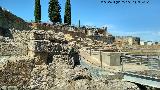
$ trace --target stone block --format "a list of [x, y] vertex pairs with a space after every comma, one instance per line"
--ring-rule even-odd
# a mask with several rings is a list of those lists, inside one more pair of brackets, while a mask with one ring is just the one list
[[121, 65], [121, 63], [120, 59], [121, 53], [119, 52], [102, 52], [102, 62], [103, 62], [110, 66], [117, 66]]
[[30, 39], [33, 40], [44, 40], [46, 36], [46, 32], [43, 30], [33, 30], [30, 34]]
[[35, 52], [47, 52], [48, 48], [47, 49], [49, 42], [48, 40], [31, 40], [29, 43], [29, 50]]

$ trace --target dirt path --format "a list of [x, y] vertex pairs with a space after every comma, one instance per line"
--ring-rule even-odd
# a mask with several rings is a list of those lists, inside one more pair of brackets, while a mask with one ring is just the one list
[[[80, 51], [79, 49], [81, 57], [83, 57], [85, 62], [88, 64], [89, 64], [96, 67], [101, 67], [101, 63], [99, 59], [95, 58], [94, 55], [89, 56], [91, 55], [85, 51], [81, 49]], [[121, 66], [115, 66], [117, 67], [113, 66], [108, 66], [107, 64], [103, 63], [102, 64], [102, 68], [108, 71], [113, 72], [119, 72], [121, 70]]]
[[[81, 57], [85, 58], [83, 60], [88, 64], [93, 66], [94, 68], [94, 66], [97, 67], [101, 67], [101, 63], [99, 59], [98, 60], [98, 56], [94, 55], [91, 55], [91, 57], [89, 53], [87, 53], [87, 51], [81, 49], [80, 52]], [[146, 70], [149, 68], [143, 65], [128, 64], [124, 64], [123, 66], [123, 70], [128, 71], [141, 71]], [[108, 71], [113, 72], [121, 72], [122, 70], [122, 66], [110, 66], [102, 62], [102, 68]]]

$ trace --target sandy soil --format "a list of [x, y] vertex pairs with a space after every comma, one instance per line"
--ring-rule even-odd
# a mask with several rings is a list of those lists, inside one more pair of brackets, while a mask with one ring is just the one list
[[[83, 57], [86, 63], [90, 64], [96, 67], [101, 67], [101, 63], [99, 59], [99, 54], [92, 54], [90, 57], [89, 50], [87, 51], [83, 49], [81, 49], [80, 52], [81, 57]], [[139, 71], [148, 70], [148, 67], [143, 65], [129, 64], [124, 64], [123, 66], [123, 70], [126, 71]], [[122, 66], [110, 66], [105, 63], [102, 62], [102, 68], [104, 68], [104, 69], [109, 71], [112, 72], [118, 72], [122, 71]], [[97, 53], [99, 52], [95, 52], [93, 53]]]

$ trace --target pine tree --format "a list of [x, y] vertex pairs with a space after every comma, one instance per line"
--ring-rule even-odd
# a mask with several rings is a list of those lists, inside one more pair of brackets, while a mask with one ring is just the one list
[[65, 23], [69, 25], [71, 25], [71, 7], [70, 0], [67, 0], [65, 5], [65, 9], [64, 22]]
[[35, 0], [35, 11], [34, 9], [35, 22], [37, 23], [41, 22], [41, 9], [40, 0]]
[[58, 0], [50, 0], [49, 5], [48, 12], [50, 21], [54, 23], [59, 23], [57, 22], [61, 23], [62, 21], [60, 11], [61, 13], [61, 8], [59, 4]]

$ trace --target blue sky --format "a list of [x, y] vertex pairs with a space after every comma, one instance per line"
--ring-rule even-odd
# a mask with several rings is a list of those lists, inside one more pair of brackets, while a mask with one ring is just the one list
[[[81, 20], [81, 24], [86, 25], [92, 25], [98, 27], [104, 26], [108, 26], [108, 32], [112, 33], [114, 35], [121, 35], [137, 36], [141, 37], [142, 40], [160, 41], [160, 0], [140, 0], [139, 1], [145, 1], [149, 1], [149, 3], [139, 4], [126, 4], [120, 3], [122, 4], [107, 4], [101, 3], [101, 0], [71, 0], [72, 8], [72, 24], [73, 24], [77, 25], [79, 19]], [[29, 21], [34, 20], [34, 0], [0, 0], [0, 6], [1, 6], [9, 10], [13, 13], [22, 18], [25, 20]], [[41, 0], [42, 14], [42, 21], [46, 22], [49, 21], [48, 16], [48, 4], [49, 0]], [[61, 10], [62, 20], [63, 18], [64, 14], [64, 9], [65, 1], [67, 0], [59, 0], [62, 9]], [[128, 1], [133, 1], [133, 0], [129, 0], [126, 0]], [[119, 0], [122, 1], [126, 1], [124, 0]], [[109, 1], [113, 1], [115, 0], [111, 0]], [[105, 0], [108, 1], [110, 0]]]

